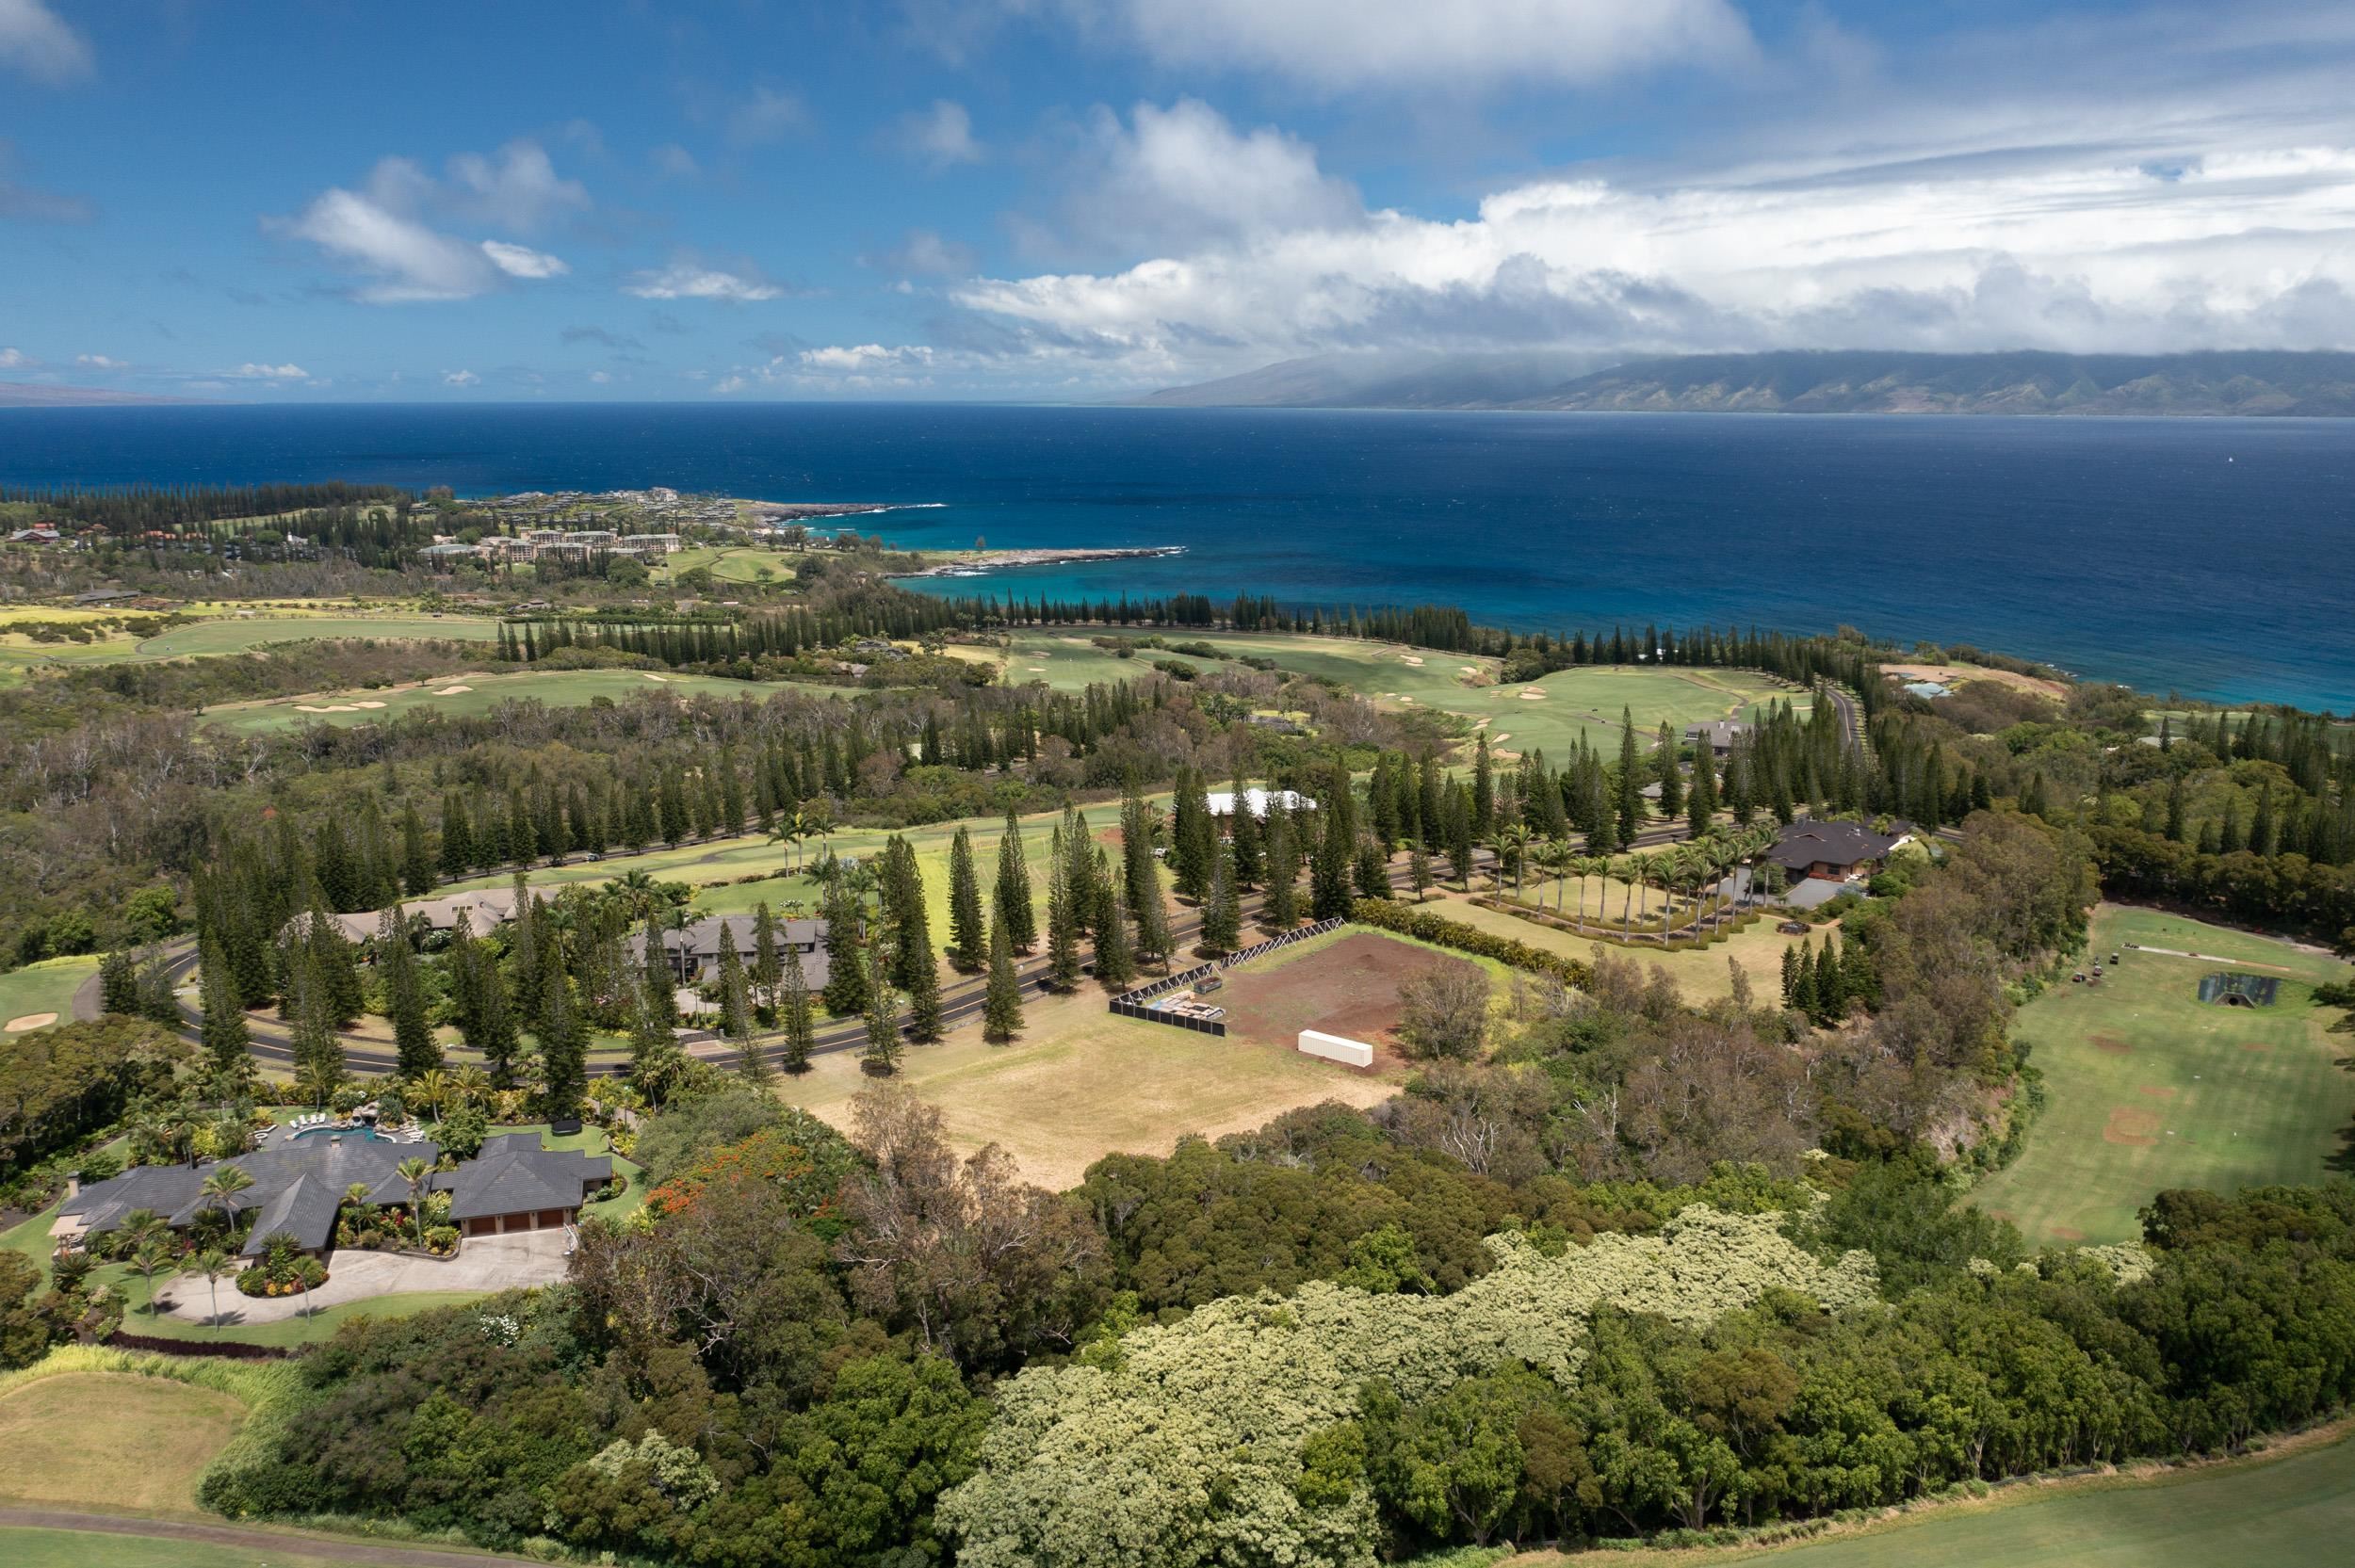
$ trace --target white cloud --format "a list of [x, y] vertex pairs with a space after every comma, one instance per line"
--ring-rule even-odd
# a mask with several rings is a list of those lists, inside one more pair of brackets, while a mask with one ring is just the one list
[[119, 371], [130, 368], [129, 363], [103, 354], [76, 354], [75, 362], [77, 365], [104, 371]]
[[649, 157], [658, 172], [669, 178], [692, 179], [701, 174], [700, 164], [690, 152], [676, 143], [666, 143], [652, 150]]
[[764, 87], [755, 90], [752, 97], [730, 112], [727, 122], [728, 138], [738, 146], [754, 146], [774, 142], [802, 128], [807, 121], [806, 108], [798, 95], [775, 91]]
[[445, 384], [455, 387], [468, 387], [479, 384], [480, 377], [467, 368], [445, 373], [442, 379]]
[[592, 371], [588, 379], [592, 383], [601, 385], [609, 384], [614, 379], [610, 373], [603, 370]]
[[39, 79], [59, 83], [89, 73], [92, 62], [88, 43], [42, 0], [0, 0], [0, 64], [7, 64]]
[[910, 230], [902, 245], [888, 253], [868, 259], [868, 265], [902, 274], [936, 277], [969, 275], [977, 260], [970, 247], [946, 239], [932, 230]]
[[479, 248], [499, 270], [512, 277], [529, 280], [543, 280], [566, 274], [570, 270], [568, 265], [558, 257], [515, 244], [494, 240], [484, 240]]
[[1093, 118], [1071, 213], [1073, 228], [1110, 244], [1189, 243], [1213, 235], [1235, 235], [1270, 229], [1345, 227], [1362, 221], [1362, 203], [1351, 184], [1321, 170], [1313, 147], [1271, 125], [1240, 132], [1213, 108], [1195, 99], [1180, 99], [1165, 110], [1150, 104], [1136, 105], [1129, 126], [1100, 107]]
[[985, 152], [973, 136], [970, 113], [959, 103], [944, 99], [935, 101], [927, 110], [905, 117], [901, 123], [899, 140], [903, 149], [936, 170], [982, 161]]
[[625, 292], [640, 298], [653, 299], [702, 299], [741, 303], [777, 299], [784, 290], [758, 279], [702, 266], [692, 261], [679, 261], [662, 269], [639, 272], [623, 287]]
[[856, 372], [869, 372], [888, 366], [928, 364], [932, 357], [932, 349], [922, 347], [888, 348], [873, 343], [857, 346], [832, 346], [802, 350], [797, 356], [799, 364], [811, 369]]
[[1514, 82], [1582, 86], [1664, 65], [1739, 61], [1753, 51], [1748, 25], [1730, 0], [1474, 0], [1450, 5], [1424, 0], [1096, 0], [1079, 8], [1097, 24], [1126, 35], [1157, 61], [1172, 67], [1258, 70], [1324, 89], [1424, 88], [1454, 89]]
[[448, 160], [447, 184], [452, 207], [463, 216], [519, 233], [534, 233], [560, 217], [588, 210], [592, 202], [581, 183], [558, 176], [544, 149], [529, 139], [517, 139], [501, 148], [495, 157], [462, 152]]
[[279, 365], [249, 362], [220, 374], [233, 379], [266, 380], [286, 380], [306, 379], [309, 373], [299, 365], [290, 363]]
[[0, 349], [0, 369], [33, 368], [41, 363], [37, 360], [26, 355], [18, 348], [11, 347]]
[[545, 252], [496, 238], [470, 242], [437, 227], [434, 217], [481, 223], [513, 232], [531, 232], [560, 214], [587, 210], [589, 198], [578, 183], [558, 178], [544, 151], [533, 142], [509, 143], [495, 157], [462, 153], [449, 160], [447, 180], [437, 180], [414, 161], [394, 156], [380, 160], [358, 190], [332, 186], [291, 220], [267, 220], [265, 226], [317, 246], [334, 260], [370, 279], [355, 294], [365, 302], [381, 304], [461, 299], [489, 292], [508, 279], [544, 280], [567, 273], [567, 264]]

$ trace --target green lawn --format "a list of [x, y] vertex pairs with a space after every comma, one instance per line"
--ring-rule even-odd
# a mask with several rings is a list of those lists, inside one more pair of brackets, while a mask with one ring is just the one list
[[[197, 1542], [85, 1532], [0, 1528], [0, 1560], [16, 1568], [337, 1568], [349, 1559], [302, 1555], [291, 1549], [304, 1539], [289, 1535], [290, 1549], [265, 1552]], [[452, 1556], [452, 1563], [464, 1562], [464, 1558]]]
[[0, 975], [0, 1027], [16, 1019], [54, 1012], [58, 1023], [71, 1022], [73, 995], [98, 966], [98, 959], [92, 955], [50, 960]]
[[[2337, 1065], [2348, 1043], [2325, 1031], [2337, 1013], [2311, 1004], [2310, 982], [2348, 976], [2347, 965], [2275, 942], [2160, 912], [2104, 905], [2093, 921], [2094, 952], [2103, 961], [2118, 950], [2125, 961], [2096, 986], [2062, 982], [2022, 1009], [2014, 1028], [2045, 1075], [2049, 1103], [2017, 1162], [1979, 1185], [1972, 1201], [2011, 1219], [2033, 1242], [2107, 1242], [2135, 1238], [2137, 1209], [2159, 1188], [2194, 1186], [2229, 1193], [2246, 1186], [2316, 1180], [2355, 1114], [2355, 1080]], [[2128, 945], [2213, 955], [2284, 979], [2275, 1007], [2250, 1010], [2198, 1002], [2200, 978], [2232, 964], [2127, 949]]]
[[778, 691], [777, 686], [719, 677], [629, 670], [522, 671], [497, 673], [470, 672], [400, 688], [317, 695], [215, 707], [208, 716], [210, 723], [240, 733], [287, 728], [318, 720], [340, 726], [396, 719], [417, 709], [464, 716], [483, 715], [508, 700], [532, 699], [551, 706], [584, 705], [600, 697], [617, 701], [661, 689], [682, 696], [766, 697]]
[[[1759, 702], [1788, 697], [1804, 709], [1808, 700], [1748, 671], [1679, 668], [1593, 667], [1560, 672], [1528, 685], [1493, 685], [1499, 660], [1356, 639], [1298, 636], [1207, 633], [1198, 638], [1226, 651], [1272, 658], [1283, 671], [1324, 678], [1386, 705], [1434, 707], [1486, 723], [1501, 746], [1518, 752], [1539, 748], [1559, 758], [1583, 733], [1594, 744], [1615, 744], [1622, 709], [1632, 709], [1637, 724], [1650, 733], [1665, 719], [1679, 729], [1700, 720], [1738, 716]], [[1149, 649], [1125, 660], [1091, 642], [1101, 628], [1028, 632], [1015, 637], [1002, 661], [1007, 681], [1041, 681], [1061, 691], [1137, 676], [1150, 669], [1150, 660], [1186, 656]], [[1169, 642], [1197, 640], [1194, 634], [1162, 633]], [[967, 647], [959, 656], [996, 657], [987, 650]], [[1190, 658], [1198, 669], [1218, 668], [1216, 661]]]
[[1577, 1554], [1529, 1560], [1637, 1568], [1739, 1560], [1769, 1562], [1779, 1568], [2305, 1568], [2346, 1560], [2350, 1534], [2355, 1534], [2355, 1441], [2334, 1443], [2256, 1459], [2141, 1477], [2006, 1489], [1987, 1501], [1931, 1510], [1876, 1530], [1775, 1550]]
[[495, 639], [497, 622], [488, 617], [408, 615], [294, 615], [276, 614], [212, 620], [172, 629], [137, 645], [137, 657], [146, 659], [213, 655], [248, 651], [273, 642], [333, 639], [440, 639], [491, 642]]
[[[795, 564], [803, 553], [755, 546], [696, 547], [680, 551], [666, 558], [667, 580], [674, 580], [678, 574], [700, 567], [709, 571], [714, 577], [724, 582], [790, 584], [795, 577]], [[766, 580], [759, 575], [764, 569], [771, 574]]]

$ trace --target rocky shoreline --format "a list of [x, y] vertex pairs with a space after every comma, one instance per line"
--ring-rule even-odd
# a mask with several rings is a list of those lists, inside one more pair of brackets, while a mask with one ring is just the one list
[[914, 572], [892, 574], [898, 577], [981, 576], [1014, 568], [1090, 563], [1119, 559], [1174, 557], [1185, 553], [1185, 546], [1178, 545], [1137, 547], [1088, 547], [996, 550], [984, 552], [980, 558], [967, 558], [943, 562]]

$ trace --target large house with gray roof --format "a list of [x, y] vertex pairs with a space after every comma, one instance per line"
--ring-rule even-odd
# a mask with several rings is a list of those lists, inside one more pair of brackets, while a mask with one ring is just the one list
[[[76, 1246], [90, 1237], [118, 1229], [134, 1211], [151, 1210], [176, 1230], [188, 1228], [218, 1206], [202, 1193], [204, 1180], [224, 1165], [242, 1169], [253, 1183], [228, 1202], [233, 1213], [253, 1215], [240, 1255], [259, 1256], [273, 1234], [289, 1233], [306, 1253], [324, 1253], [333, 1247], [337, 1217], [349, 1189], [365, 1188], [365, 1204], [380, 1208], [409, 1204], [413, 1194], [397, 1167], [411, 1156], [434, 1164], [440, 1151], [431, 1143], [395, 1141], [354, 1131], [316, 1131], [276, 1146], [218, 1161], [134, 1168], [107, 1180], [78, 1188], [65, 1199], [50, 1234], [59, 1245]], [[559, 1227], [576, 1220], [579, 1207], [613, 1175], [610, 1156], [545, 1149], [537, 1134], [511, 1134], [490, 1139], [479, 1156], [430, 1177], [428, 1189], [451, 1194], [450, 1222], [468, 1237]]]
[[[697, 919], [679, 931], [660, 931], [660, 945], [669, 958], [674, 978], [681, 983], [694, 983], [716, 974], [723, 925], [739, 956], [749, 968], [754, 956], [755, 923], [754, 917], [739, 915]], [[780, 955], [788, 950], [799, 954], [804, 978], [811, 990], [822, 988], [830, 976], [825, 921], [815, 919], [786, 919], [776, 922]], [[630, 956], [642, 962], [645, 959], [646, 936], [642, 930], [629, 938]]]

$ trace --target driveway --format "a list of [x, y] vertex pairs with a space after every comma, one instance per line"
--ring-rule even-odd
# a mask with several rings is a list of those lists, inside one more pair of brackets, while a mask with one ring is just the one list
[[[465, 1291], [489, 1292], [557, 1283], [565, 1278], [567, 1231], [553, 1229], [465, 1239], [455, 1258], [436, 1260], [350, 1249], [339, 1250], [329, 1260], [331, 1277], [326, 1285], [303, 1297], [254, 1298], [244, 1296], [225, 1278], [219, 1289], [221, 1322], [232, 1325], [281, 1321], [312, 1310], [403, 1293]], [[181, 1275], [158, 1288], [170, 1315], [192, 1324], [212, 1324], [212, 1289], [201, 1275]]]

